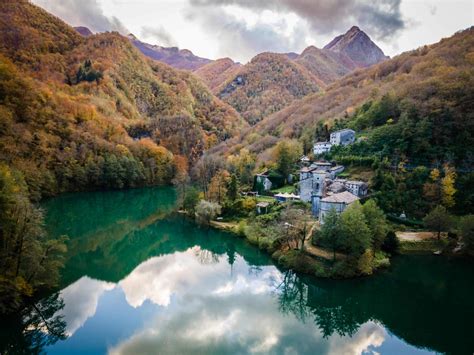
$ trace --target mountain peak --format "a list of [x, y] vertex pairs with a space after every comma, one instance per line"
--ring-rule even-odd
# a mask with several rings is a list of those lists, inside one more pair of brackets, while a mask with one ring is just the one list
[[378, 46], [372, 41], [368, 35], [357, 26], [352, 26], [346, 33], [335, 38], [327, 45], [323, 48], [325, 49], [346, 54], [351, 59], [359, 66], [366, 67], [380, 62], [388, 58]]

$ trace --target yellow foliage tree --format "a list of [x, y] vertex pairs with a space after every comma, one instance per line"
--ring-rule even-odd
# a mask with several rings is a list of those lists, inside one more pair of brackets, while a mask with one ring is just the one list
[[230, 173], [226, 170], [219, 170], [213, 177], [210, 182], [208, 188], [208, 196], [210, 201], [216, 202], [220, 204], [224, 199], [227, 193], [227, 189], [230, 178]]
[[447, 164], [445, 164], [443, 168], [444, 170], [444, 176], [441, 180], [442, 202], [445, 207], [450, 208], [455, 205], [455, 200], [454, 196], [457, 190], [455, 188], [456, 174], [455, 169]]

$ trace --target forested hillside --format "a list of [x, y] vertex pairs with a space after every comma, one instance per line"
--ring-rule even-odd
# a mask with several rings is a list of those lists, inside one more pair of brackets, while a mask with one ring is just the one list
[[[474, 28], [470, 28], [436, 44], [405, 53], [370, 68], [357, 71], [328, 86], [324, 93], [309, 96], [272, 115], [237, 137], [211, 149], [211, 154], [222, 156], [238, 156], [243, 147], [257, 156], [257, 164], [272, 164], [274, 146], [284, 138], [298, 139], [306, 152], [310, 152], [313, 141], [326, 140], [328, 131], [344, 127], [351, 127], [357, 131], [359, 142], [347, 148], [334, 151], [329, 158], [344, 159], [345, 164], [358, 161], [370, 166], [375, 160], [388, 159], [385, 169], [405, 165], [408, 171], [420, 166], [425, 168], [412, 192], [414, 196], [423, 197], [423, 187], [428, 178], [430, 170], [447, 164], [458, 172], [456, 200], [456, 208], [465, 209], [464, 214], [474, 209], [474, 186], [473, 181], [474, 155]], [[407, 176], [392, 176], [394, 180], [384, 186], [393, 186], [392, 196], [399, 196], [399, 200], [387, 205], [389, 210], [401, 211], [404, 206], [416, 212], [417, 208], [405, 192], [407, 188]], [[425, 206], [417, 212], [422, 213], [429, 207]], [[411, 175], [409, 183], [413, 184], [415, 177]]]
[[251, 124], [255, 124], [267, 116], [282, 109], [294, 100], [319, 91], [326, 85], [302, 66], [291, 61], [285, 54], [263, 53], [255, 57], [238, 71], [236, 75], [231, 77], [217, 89], [219, 97], [240, 112], [244, 119]]
[[230, 78], [235, 77], [242, 66], [241, 64], [235, 62], [229, 58], [222, 58], [205, 65], [201, 67], [194, 72], [198, 77], [202, 79], [205, 84], [211, 89], [214, 94], [218, 94], [219, 87]]
[[311, 46], [303, 51], [294, 61], [298, 63], [306, 68], [314, 75], [322, 80], [325, 84], [329, 84], [339, 79], [357, 68], [356, 64], [348, 57], [344, 54], [321, 49]]
[[208, 89], [189, 73], [177, 71], [166, 65], [148, 60], [132, 46], [126, 38], [114, 33], [107, 33], [83, 38], [74, 30], [56, 18], [26, 1], [7, 0], [0, 5], [0, 108], [2, 112], [0, 130], [0, 159], [12, 168], [22, 172], [34, 198], [58, 192], [88, 188], [134, 186], [169, 182], [175, 173], [174, 155], [182, 155], [191, 161], [199, 156], [203, 150], [232, 135], [245, 125], [237, 113], [210, 93]]

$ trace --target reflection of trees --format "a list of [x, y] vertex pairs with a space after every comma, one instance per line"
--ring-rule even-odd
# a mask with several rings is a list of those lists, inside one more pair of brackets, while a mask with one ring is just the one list
[[204, 249], [196, 249], [194, 253], [200, 263], [205, 265], [210, 264], [214, 264], [218, 263], [219, 259], [219, 255], [212, 252], [212, 251]]
[[311, 312], [307, 306], [307, 296], [308, 286], [292, 271], [288, 270], [283, 273], [283, 279], [280, 284], [276, 286], [280, 307], [280, 311], [286, 314], [291, 313], [295, 315], [300, 321], [304, 322]]
[[314, 320], [325, 338], [330, 336], [335, 332], [341, 336], [352, 336], [358, 329], [360, 325], [355, 318], [350, 310], [344, 305], [335, 305], [330, 302], [327, 304], [321, 304], [317, 307], [311, 309], [311, 311], [314, 316]]
[[320, 329], [324, 337], [328, 337], [335, 333], [344, 336], [351, 336], [356, 332], [360, 325], [352, 309], [357, 307], [352, 303], [352, 298], [348, 297], [343, 300], [339, 297], [335, 297], [324, 290], [318, 288], [313, 285], [309, 286], [304, 280], [292, 271], [284, 271], [283, 278], [280, 283], [275, 286], [281, 312], [294, 314], [298, 320], [305, 322], [308, 318], [312, 318]]
[[59, 292], [48, 297], [37, 303], [32, 304], [29, 308], [18, 314], [13, 315], [2, 321], [0, 335], [0, 354], [18, 353], [19, 354], [42, 353], [44, 348], [57, 342], [66, 338], [65, 332], [66, 324], [62, 316], [55, 314], [64, 307], [64, 302], [59, 296]]

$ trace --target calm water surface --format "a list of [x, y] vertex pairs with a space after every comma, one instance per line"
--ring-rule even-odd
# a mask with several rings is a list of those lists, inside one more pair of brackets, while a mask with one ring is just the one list
[[471, 354], [474, 348], [473, 266], [469, 263], [434, 257], [401, 257], [395, 260], [392, 269], [369, 278], [346, 281], [331, 281], [299, 276], [276, 267], [269, 257], [234, 236], [213, 230], [201, 229], [174, 212], [175, 196], [172, 189], [156, 188], [121, 192], [104, 192], [67, 195], [46, 202], [48, 230], [55, 235], [70, 236], [68, 257], [58, 298], [46, 297], [41, 305], [51, 317], [64, 316], [56, 325], [67, 337], [51, 344], [44, 340], [40, 345], [49, 354], [98, 354], [209, 353], [368, 354], [413, 354], [436, 353]]

